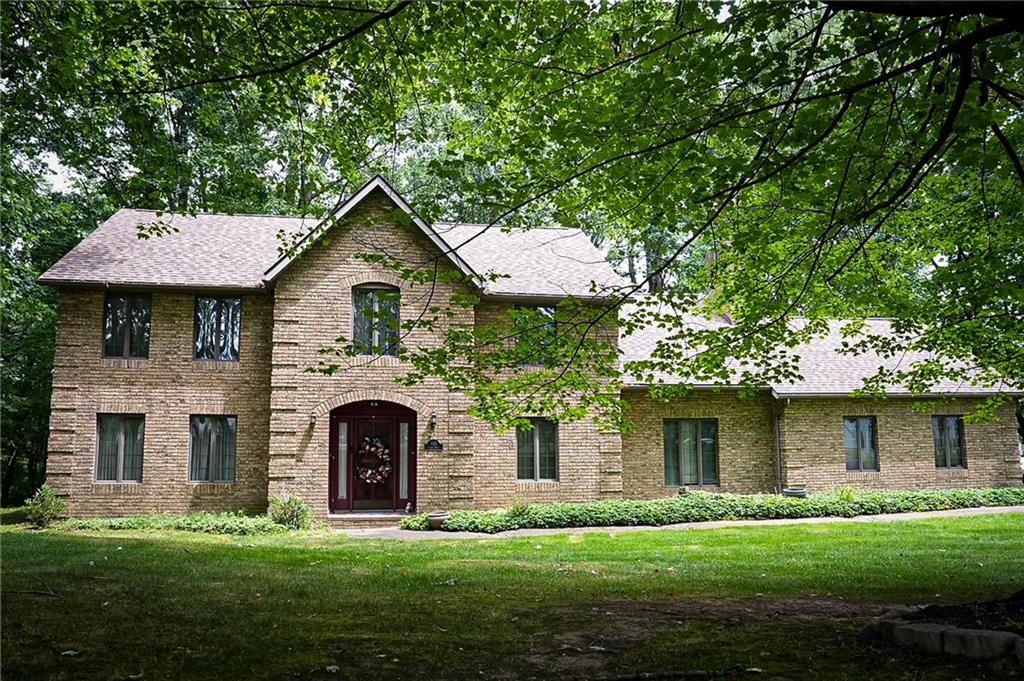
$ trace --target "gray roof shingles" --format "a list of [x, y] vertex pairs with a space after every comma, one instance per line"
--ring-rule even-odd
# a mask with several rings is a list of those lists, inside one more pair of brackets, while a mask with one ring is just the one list
[[[199, 214], [194, 216], [163, 214], [145, 210], [123, 209], [113, 215], [40, 278], [41, 283], [58, 285], [142, 286], [217, 289], [261, 289], [265, 284], [265, 272], [281, 258], [279, 232], [290, 235], [308, 232], [319, 224], [316, 218], [239, 215]], [[501, 277], [481, 283], [484, 294], [530, 297], [589, 297], [592, 291], [625, 284], [585, 234], [577, 229], [504, 230], [498, 227], [464, 224], [437, 224], [434, 230], [479, 274], [495, 273]], [[139, 239], [139, 227], [161, 221], [176, 230], [146, 239]]]
[[[848, 322], [836, 320], [830, 322], [828, 333], [792, 350], [792, 354], [799, 358], [799, 371], [801, 378], [791, 383], [774, 383], [764, 386], [780, 397], [820, 396], [824, 395], [841, 396], [863, 387], [864, 380], [876, 374], [880, 368], [895, 370], [909, 370], [914, 362], [926, 359], [928, 355], [922, 352], [909, 352], [892, 357], [884, 357], [872, 352], [849, 354], [840, 351], [845, 339], [841, 330]], [[647, 326], [620, 338], [623, 365], [649, 358], [657, 345], [668, 337], [667, 330], [654, 326]], [[932, 395], [987, 395], [1003, 392], [1019, 394], [1018, 390], [1004, 384], [992, 386], [943, 380], [932, 386]], [[887, 336], [892, 333], [890, 319], [870, 318], [865, 321], [867, 334]], [[686, 325], [692, 328], [715, 328], [729, 324], [721, 319], [708, 319], [684, 313]], [[654, 375], [655, 383], [680, 383], [679, 376], [659, 372]], [[892, 396], [909, 396], [909, 392], [904, 386], [887, 386], [886, 393]], [[646, 386], [639, 378], [627, 374], [624, 378], [625, 385], [632, 387]], [[728, 385], [738, 386], [742, 364], [736, 361], [734, 374]], [[795, 318], [788, 322], [798, 328], [806, 323], [802, 318]], [[630, 314], [628, 306], [622, 314]]]
[[486, 278], [488, 274], [505, 275], [483, 282], [484, 293], [497, 296], [560, 297], [572, 296], [582, 298], [607, 296], [628, 283], [616, 273], [606, 259], [583, 232], [574, 228], [503, 229], [499, 227], [464, 223], [437, 223], [433, 227], [444, 240], [469, 262], [477, 273]]
[[[201, 214], [194, 216], [162, 214], [147, 210], [123, 209], [113, 215], [39, 278], [41, 283], [59, 285], [143, 286], [212, 289], [255, 289], [263, 287], [263, 273], [278, 257], [278, 232], [294, 233], [310, 229], [318, 223], [317, 219], [264, 216]], [[167, 224], [176, 231], [145, 239], [139, 239], [139, 228], [156, 222]]]

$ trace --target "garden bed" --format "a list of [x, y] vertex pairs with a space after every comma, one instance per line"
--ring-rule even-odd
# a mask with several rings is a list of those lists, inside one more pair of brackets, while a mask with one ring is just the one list
[[[857, 492], [849, 489], [838, 492], [820, 493], [801, 498], [768, 494], [747, 495], [694, 492], [656, 500], [620, 500], [595, 502], [522, 505], [489, 511], [453, 510], [441, 530], [498, 533], [517, 529], [628, 526], [658, 526], [701, 521], [837, 517], [1004, 506], [1024, 504], [1024, 488], [993, 488], [913, 491], [875, 491]], [[401, 525], [404, 530], [430, 530], [426, 513], [403, 519]]]

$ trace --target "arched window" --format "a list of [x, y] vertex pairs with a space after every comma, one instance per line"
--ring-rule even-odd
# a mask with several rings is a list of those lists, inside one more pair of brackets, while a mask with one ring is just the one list
[[398, 288], [381, 284], [365, 284], [353, 288], [353, 346], [359, 355], [384, 355], [397, 356], [398, 352], [400, 324], [399, 320], [400, 292]]

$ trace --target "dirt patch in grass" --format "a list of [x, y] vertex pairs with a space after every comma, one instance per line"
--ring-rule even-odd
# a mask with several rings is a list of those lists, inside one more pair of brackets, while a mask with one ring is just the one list
[[282, 675], [280, 681], [317, 681], [349, 679], [404, 678], [529, 680], [546, 679], [600, 680], [631, 672], [706, 671], [710, 678], [772, 678], [772, 674], [746, 673], [741, 670], [758, 665], [769, 667], [745, 652], [712, 660], [677, 655], [659, 642], [665, 639], [691, 641], [698, 647], [703, 643], [692, 636], [694, 630], [711, 634], [722, 642], [749, 636], [756, 640], [765, 632], [790, 632], [799, 637], [819, 623], [844, 627], [852, 634], [870, 618], [887, 609], [885, 604], [854, 603], [832, 598], [757, 598], [714, 598], [654, 600], [617, 600], [571, 606], [525, 608], [513, 616], [513, 620], [533, 620], [538, 626], [522, 633], [521, 641], [511, 650], [470, 649], [472, 642], [448, 639], [445, 631], [434, 632], [437, 637], [428, 643], [426, 631], [410, 632], [403, 645], [372, 636], [355, 636], [326, 644], [325, 659], [334, 661]]
[[[565, 631], [553, 632], [548, 645], [531, 651], [522, 657], [525, 664], [538, 670], [545, 670], [555, 676], [563, 675], [578, 678], [597, 678], [612, 667], [617, 657], [645, 646], [651, 638], [695, 620], [714, 622], [717, 629], [740, 632], [750, 627], [755, 619], [761, 627], [780, 620], [788, 624], [798, 621], [812, 622], [826, 619], [831, 624], [844, 621], [861, 623], [885, 610], [886, 605], [853, 603], [838, 599], [811, 598], [698, 599], [688, 598], [663, 601], [613, 601], [587, 607], [570, 607], [553, 609], [548, 615], [577, 625]], [[732, 665], [726, 668], [699, 670], [720, 673], [732, 669]]]
[[1024, 589], [1004, 599], [984, 602], [952, 605], [932, 605], [914, 613], [905, 616], [905, 619], [955, 625], [962, 628], [999, 630], [1011, 632], [1024, 636]]

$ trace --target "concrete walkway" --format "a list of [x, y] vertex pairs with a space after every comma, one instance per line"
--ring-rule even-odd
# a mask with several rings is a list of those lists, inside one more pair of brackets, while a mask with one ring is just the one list
[[[503, 539], [507, 538], [561, 535], [576, 535], [588, 533], [617, 534], [632, 532], [705, 529], [754, 526], [841, 523], [889, 522], [931, 518], [941, 518], [1010, 513], [1024, 514], [1024, 506], [1009, 506], [956, 509], [952, 510], [857, 516], [852, 518], [838, 517], [827, 517], [759, 520], [711, 521], [655, 526], [586, 527], [549, 529], [524, 529], [495, 534], [469, 532], [415, 531], [392, 528], [352, 529], [339, 529], [334, 531], [354, 538], [400, 540]], [[1024, 531], [1024, 516], [1020, 530]]]

